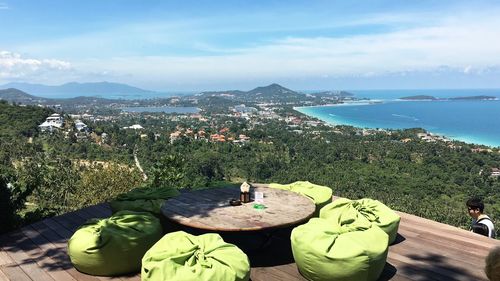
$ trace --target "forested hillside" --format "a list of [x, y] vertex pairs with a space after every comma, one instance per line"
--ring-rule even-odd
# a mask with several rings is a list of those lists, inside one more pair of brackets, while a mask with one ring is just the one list
[[[395, 209], [460, 227], [467, 227], [469, 222], [464, 202], [471, 196], [478, 196], [485, 199], [487, 213], [495, 220], [500, 220], [500, 181], [489, 172], [500, 165], [499, 150], [477, 149], [472, 145], [459, 142], [424, 142], [415, 135], [422, 130], [384, 131], [374, 132], [364, 136], [353, 127], [307, 126], [300, 129], [283, 121], [262, 119], [251, 123], [247, 119], [226, 117], [215, 114], [213, 119], [177, 119], [171, 116], [146, 114], [121, 117], [111, 122], [101, 121], [88, 124], [93, 132], [84, 139], [75, 139], [71, 128], [67, 128], [67, 133], [37, 134], [36, 125], [51, 112], [44, 109], [13, 106], [1, 103], [2, 127], [0, 133], [15, 136], [15, 138], [2, 138], [0, 153], [0, 194], [3, 230], [36, 220], [42, 217], [62, 213], [107, 200], [134, 187], [166, 185], [176, 188], [201, 188], [245, 181], [264, 183], [289, 183], [300, 179], [331, 187], [335, 195], [354, 199], [368, 197], [380, 200]], [[186, 131], [198, 132], [202, 130], [208, 135], [222, 132], [222, 127], [230, 139], [243, 134], [251, 140], [244, 143], [218, 142], [195, 138]], [[144, 182], [134, 165], [134, 152], [149, 179]], [[140, 124], [145, 128], [139, 131], [122, 129], [129, 124]], [[169, 133], [177, 130], [184, 133], [181, 138], [169, 139]], [[280, 112], [285, 115], [292, 114], [290, 110]], [[33, 136], [31, 143], [26, 136]]]
[[248, 135], [265, 140], [243, 146], [182, 141], [169, 146], [159, 142], [150, 144], [142, 143], [139, 154], [145, 163], [153, 163], [160, 159], [160, 155], [177, 155], [184, 159], [183, 169], [187, 175], [185, 186], [203, 186], [214, 180], [248, 181], [266, 183], [274, 182], [287, 183], [299, 180], [306, 180], [331, 187], [335, 195], [354, 199], [365, 197], [371, 197], [382, 201], [395, 209], [457, 226], [467, 227], [470, 219], [465, 211], [465, 201], [472, 196], [485, 197], [486, 212], [495, 218], [500, 220], [500, 181], [486, 172], [500, 163], [500, 153], [473, 153], [468, 145], [452, 148], [442, 143], [428, 143], [415, 140], [405, 143], [398, 140], [415, 134], [410, 130], [402, 131], [389, 135], [358, 136], [354, 134], [339, 134], [330, 132], [327, 128], [320, 135], [312, 134], [297, 134], [286, 129], [286, 125], [277, 123], [256, 128]]
[[42, 108], [34, 106], [27, 106], [23, 107], [19, 106], [11, 106], [5, 101], [0, 101], [0, 138], [10, 138], [24, 136], [31, 136], [37, 131], [37, 125], [41, 124], [52, 111], [46, 108]]
[[[141, 184], [139, 174], [125, 162], [106, 161], [100, 163], [89, 161], [86, 156], [87, 152], [98, 145], [79, 146], [73, 138], [67, 137], [61, 132], [41, 135], [38, 130], [38, 126], [53, 111], [38, 107], [10, 105], [5, 102], [0, 102], [0, 233], [30, 222], [35, 221], [47, 216], [64, 213], [87, 205], [104, 201]], [[99, 159], [115, 159], [105, 153], [106, 149], [98, 149]], [[112, 153], [118, 158], [119, 153]], [[73, 149], [67, 150], [68, 146]]]

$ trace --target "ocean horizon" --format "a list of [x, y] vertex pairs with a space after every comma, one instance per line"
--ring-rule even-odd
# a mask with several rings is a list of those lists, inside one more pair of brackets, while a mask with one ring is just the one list
[[[460, 100], [438, 101], [415, 101], [399, 100], [399, 98], [416, 95], [427, 95], [439, 98], [447, 98], [486, 95], [500, 99], [500, 90], [488, 89], [470, 90], [382, 90], [350, 91], [358, 98], [370, 99], [365, 102], [326, 106], [306, 107], [297, 107], [296, 110], [302, 113], [334, 125], [348, 125], [361, 128], [401, 129], [416, 128], [422, 128], [432, 133], [445, 136], [451, 139], [471, 143], [496, 147], [500, 147], [500, 127], [497, 123], [500, 119], [500, 100]], [[375, 99], [378, 103], [369, 103]]]
[[[491, 95], [500, 98], [500, 89], [416, 89], [398, 89], [378, 90], [342, 90], [354, 94], [356, 98], [376, 99], [389, 100], [394, 100], [404, 96], [421, 95], [433, 95], [438, 98], [452, 97], [456, 97], [470, 94], [472, 91], [478, 95]], [[114, 99], [136, 100], [165, 98], [176, 97], [180, 97], [188, 95], [194, 95], [205, 91], [191, 90], [187, 90], [183, 91], [164, 91], [160, 92], [154, 91], [142, 93], [112, 93], [100, 94], [80, 92], [68, 93], [45, 93], [29, 92], [29, 94], [39, 97], [59, 99], [60, 98], [72, 98], [81, 96]], [[308, 94], [329, 91], [331, 90], [293, 90], [299, 93]]]

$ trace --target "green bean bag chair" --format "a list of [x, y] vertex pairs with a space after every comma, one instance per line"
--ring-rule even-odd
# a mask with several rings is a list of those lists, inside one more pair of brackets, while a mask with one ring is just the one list
[[269, 184], [269, 187], [274, 188], [296, 192], [313, 200], [316, 206], [316, 212], [315, 216], [319, 215], [319, 210], [324, 206], [332, 201], [332, 189], [328, 187], [314, 184], [307, 181], [297, 181], [287, 185], [285, 185], [274, 183]]
[[388, 252], [388, 235], [376, 225], [359, 216], [357, 212], [352, 211], [341, 216], [338, 221], [331, 221], [320, 218], [313, 218], [307, 223], [293, 229], [291, 236], [291, 241], [293, 256], [301, 274], [309, 280], [318, 281], [374, 281], [378, 279], [384, 268]]
[[71, 261], [76, 269], [87, 274], [105, 276], [112, 276], [125, 274], [139, 271], [141, 267], [141, 259], [148, 249], [162, 237], [162, 229], [158, 219], [149, 213], [142, 213], [126, 211], [121, 211], [108, 218], [102, 219], [90, 219], [80, 227], [73, 235], [68, 242], [68, 253]]
[[248, 257], [235, 245], [224, 242], [220, 235], [211, 233], [198, 236], [195, 236], [182, 231], [168, 233], [150, 249], [143, 257], [142, 262], [141, 281], [147, 281], [168, 280], [197, 281], [212, 280], [216, 281], [249, 280], [250, 268]]
[[115, 199], [109, 203], [113, 213], [123, 210], [128, 210], [140, 212], [150, 212], [158, 216], [162, 215], [161, 214], [161, 207], [164, 202], [168, 199], [177, 196], [179, 193], [179, 191], [173, 188], [163, 188], [144, 187], [140, 188], [136, 188], [126, 193], [118, 195]]
[[330, 204], [321, 209], [320, 216], [322, 218], [328, 219], [332, 217], [338, 217], [338, 212], [344, 212], [349, 209], [354, 208], [368, 220], [378, 226], [389, 235], [389, 244], [391, 244], [395, 241], [401, 217], [388, 207], [379, 201], [367, 198], [356, 200], [351, 200], [343, 198], [339, 198]]

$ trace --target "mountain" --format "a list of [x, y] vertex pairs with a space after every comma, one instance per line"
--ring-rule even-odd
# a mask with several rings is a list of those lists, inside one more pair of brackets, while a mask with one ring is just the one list
[[293, 91], [278, 84], [275, 83], [270, 85], [256, 88], [247, 92], [246, 93], [250, 95], [269, 95], [282, 94], [286, 95], [291, 94], [297, 94], [297, 92]]
[[72, 82], [57, 86], [51, 86], [39, 84], [21, 83], [10, 83], [0, 86], [0, 88], [15, 88], [35, 95], [56, 96], [60, 97], [66, 95], [69, 97], [78, 96], [100, 95], [121, 94], [141, 94], [152, 93], [154, 92], [123, 84], [107, 82], [83, 83]]
[[273, 102], [288, 101], [303, 100], [308, 98], [305, 94], [299, 93], [284, 87], [278, 84], [272, 84], [267, 86], [259, 87], [249, 91], [232, 90], [222, 91], [208, 91], [195, 95], [203, 98], [212, 97], [216, 96], [236, 101], [245, 102]]
[[98, 106], [101, 105], [108, 105], [114, 104], [118, 102], [122, 104], [131, 104], [134, 100], [122, 100], [110, 99], [95, 97], [81, 96], [70, 98], [45, 98], [31, 95], [20, 90], [12, 88], [8, 88], [10, 89], [0, 90], [0, 100], [4, 100], [8, 102], [13, 103], [28, 105], [64, 106], [66, 108], [78, 107], [92, 105]]
[[[21, 136], [29, 137], [36, 134], [38, 124], [40, 124], [44, 121], [46, 117], [53, 113], [54, 111], [48, 108], [44, 108], [36, 106], [24, 106], [12, 105], [6, 102], [0, 101], [0, 139], [3, 143], [8, 144], [10, 140], [14, 140]], [[16, 96], [18, 97], [22, 97], [26, 94], [21, 92], [22, 93], [12, 93], [12, 97]], [[3, 150], [9, 149], [9, 146], [2, 146]]]
[[439, 100], [436, 97], [427, 95], [416, 95], [414, 96], [403, 97], [399, 99], [403, 100]]
[[43, 98], [34, 96], [20, 90], [12, 88], [7, 88], [9, 89], [0, 90], [0, 100], [6, 100], [10, 102], [20, 103], [25, 104], [47, 103], [50, 99]]
[[268, 99], [272, 100], [289, 99], [303, 98], [306, 96], [304, 95], [284, 87], [278, 84], [270, 84], [272, 85], [262, 87], [258, 87], [243, 94], [246, 97], [250, 98], [252, 97], [258, 100]]

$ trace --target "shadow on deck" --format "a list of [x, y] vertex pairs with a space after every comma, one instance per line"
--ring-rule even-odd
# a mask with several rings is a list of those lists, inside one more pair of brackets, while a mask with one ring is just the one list
[[[397, 242], [389, 247], [389, 256], [380, 281], [391, 280], [487, 280], [483, 272], [484, 258], [492, 247], [500, 245], [499, 241], [480, 236], [457, 228], [400, 212], [401, 219]], [[95, 277], [78, 272], [72, 265], [66, 253], [67, 241], [78, 227], [89, 218], [110, 216], [111, 212], [107, 204], [100, 204], [59, 216], [43, 220], [13, 232], [0, 236], [0, 280], [140, 280], [140, 274], [117, 277]], [[248, 251], [252, 266], [251, 279], [255, 281], [292, 280], [305, 280], [299, 273], [292, 256], [287, 231], [285, 230], [278, 235], [274, 235], [262, 251]]]

